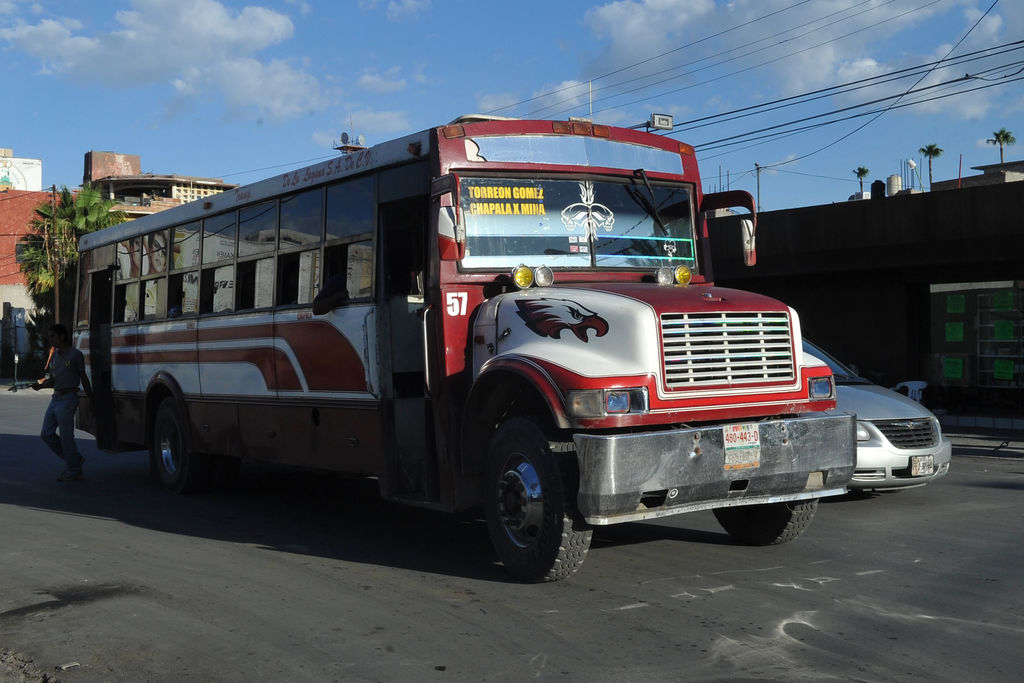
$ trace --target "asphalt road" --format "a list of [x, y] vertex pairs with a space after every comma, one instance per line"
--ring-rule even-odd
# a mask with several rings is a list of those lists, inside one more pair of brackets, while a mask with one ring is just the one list
[[786, 546], [754, 549], [733, 544], [708, 512], [600, 529], [582, 571], [565, 583], [530, 585], [511, 582], [496, 560], [481, 522], [380, 502], [371, 483], [271, 467], [245, 467], [239, 480], [216, 493], [173, 497], [149, 481], [146, 454], [101, 454], [84, 433], [79, 442], [87, 458], [84, 482], [57, 483], [61, 464], [36, 437], [47, 395], [0, 392], [0, 679], [11, 681], [446, 681], [637, 681], [840, 680], [1019, 681], [1024, 624], [1024, 450], [1019, 442], [980, 435], [958, 439], [950, 475], [930, 486], [894, 494], [834, 499], [822, 504], [807, 534]]

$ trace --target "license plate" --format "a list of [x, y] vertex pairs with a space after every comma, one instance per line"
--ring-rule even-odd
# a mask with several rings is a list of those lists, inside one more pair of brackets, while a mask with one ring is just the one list
[[761, 449], [759, 429], [756, 423], [744, 423], [727, 425], [723, 427], [724, 458], [724, 469], [728, 471], [755, 468], [759, 466]]
[[911, 456], [911, 476], [923, 476], [933, 474], [934, 470], [933, 455], [928, 455], [926, 456]]

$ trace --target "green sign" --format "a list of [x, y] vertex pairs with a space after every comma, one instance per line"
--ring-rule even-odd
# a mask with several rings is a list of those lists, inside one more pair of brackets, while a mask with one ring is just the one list
[[995, 379], [1002, 380], [1008, 380], [1012, 381], [1014, 377], [1014, 361], [1011, 359], [998, 359], [993, 362], [993, 374]]
[[965, 295], [961, 294], [952, 294], [946, 296], [946, 313], [965, 313]]
[[950, 342], [964, 342], [964, 324], [961, 322], [947, 322], [945, 325], [945, 341]]
[[1015, 340], [1014, 325], [1013, 321], [1004, 320], [994, 321], [994, 339], [1002, 341]]
[[993, 294], [993, 309], [999, 311], [1006, 311], [1013, 310], [1014, 306], [1014, 295], [1012, 291], [1000, 291]]
[[947, 358], [943, 358], [943, 377], [949, 379], [956, 379], [958, 380], [963, 378], [963, 359], [959, 358]]

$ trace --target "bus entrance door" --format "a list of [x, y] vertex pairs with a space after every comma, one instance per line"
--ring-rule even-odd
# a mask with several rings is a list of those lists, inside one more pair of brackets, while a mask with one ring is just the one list
[[90, 408], [91, 419], [95, 427], [95, 435], [98, 448], [108, 450], [116, 448], [116, 436], [112, 390], [111, 359], [112, 287], [112, 271], [105, 270], [89, 274], [90, 293], [89, 354], [90, 371], [93, 396]]
[[392, 410], [391, 438], [393, 455], [388, 464], [388, 488], [391, 496], [405, 500], [428, 503], [437, 501], [437, 475], [434, 454], [430, 399], [426, 390], [426, 371], [424, 345], [424, 318], [426, 311], [424, 288], [424, 234], [422, 197], [380, 205], [380, 212], [383, 241], [383, 281], [388, 309], [386, 316], [388, 331], [381, 354], [389, 359], [391, 381], [385, 391], [390, 395]]

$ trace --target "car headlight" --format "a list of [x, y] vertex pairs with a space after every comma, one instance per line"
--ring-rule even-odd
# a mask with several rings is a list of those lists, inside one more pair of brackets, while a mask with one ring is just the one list
[[870, 432], [866, 424], [860, 421], [857, 421], [856, 426], [856, 440], [859, 442], [866, 441], [870, 440], [871, 436]]
[[567, 409], [570, 416], [578, 418], [591, 418], [615, 415], [644, 413], [648, 412], [647, 389], [643, 387], [637, 388], [585, 390], [569, 391], [567, 395]]

